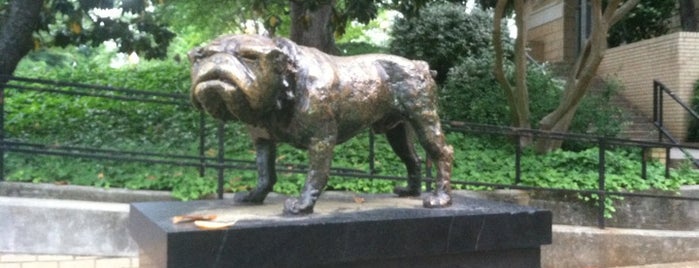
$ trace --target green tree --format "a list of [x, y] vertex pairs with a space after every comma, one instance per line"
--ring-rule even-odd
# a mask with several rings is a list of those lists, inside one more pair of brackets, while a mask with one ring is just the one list
[[[3, 56], [0, 59], [0, 75], [11, 75], [19, 62], [34, 46], [34, 42], [31, 33], [38, 29], [42, 4], [43, 0], [16, 0], [11, 2], [1, 2], [2, 6], [0, 10], [0, 46], [0, 52]], [[0, 88], [8, 79], [0, 76]]]
[[[355, 20], [361, 23], [367, 23], [377, 17], [379, 8], [393, 9], [398, 11], [407, 17], [417, 16], [420, 9], [436, 0], [391, 0], [387, 1], [375, 0], [243, 0], [241, 1], [223, 1], [241, 7], [248, 7], [246, 11], [253, 15], [252, 17], [267, 21], [271, 18], [288, 18], [289, 32], [290, 39], [298, 44], [317, 48], [327, 53], [336, 54], [340, 51], [335, 46], [335, 36], [343, 34], [348, 22]], [[452, 0], [449, 2], [462, 2], [460, 1]]]
[[[495, 7], [493, 38], [496, 62], [495, 71], [499, 84], [503, 87], [509, 104], [514, 127], [529, 127], [529, 110], [528, 91], [526, 85], [526, 53], [525, 49], [527, 16], [531, 11], [531, 1], [519, 0], [480, 0], [479, 3], [485, 7]], [[592, 25], [590, 36], [568, 75], [562, 96], [557, 107], [539, 121], [539, 129], [544, 131], [561, 132], [568, 132], [574, 116], [588, 90], [590, 83], [594, 77], [607, 49], [607, 36], [611, 27], [622, 19], [638, 4], [640, 0], [614, 0], [604, 1], [592, 0], [591, 5], [591, 15]], [[515, 14], [515, 22], [518, 29], [518, 36], [515, 42], [515, 70], [516, 76], [514, 86], [506, 78], [504, 69], [503, 52], [501, 45], [502, 30], [499, 21], [512, 9]], [[561, 147], [562, 140], [538, 139], [536, 146], [537, 153], [546, 153]]]
[[[637, 5], [640, 0], [609, 0], [605, 6], [599, 1], [591, 1], [592, 25], [590, 36], [568, 75], [562, 96], [558, 106], [554, 110], [539, 121], [539, 126], [540, 130], [555, 132], [567, 132], [571, 125], [573, 117], [585, 96], [588, 91], [591, 82], [594, 77], [607, 49], [607, 38], [610, 27], [617, 23]], [[537, 153], [546, 153], [561, 147], [561, 140], [544, 139], [538, 139], [536, 146]]]
[[[655, 37], [663, 35], [667, 33], [669, 29], [669, 21], [676, 9], [676, 0], [641, 0], [637, 6], [632, 10], [621, 20], [610, 28], [609, 32], [608, 41], [610, 47], [615, 47], [625, 43], [630, 43]], [[693, 9], [693, 5], [690, 7]]]
[[458, 63], [460, 58], [480, 54], [483, 49], [491, 46], [490, 35], [490, 30], [492, 23], [491, 15], [487, 12], [479, 9], [473, 10], [470, 14], [466, 12], [466, 5], [451, 3], [434, 3], [420, 10], [419, 16], [398, 18], [393, 24], [391, 40], [389, 46], [390, 53], [414, 59], [426, 60], [432, 69], [437, 71], [436, 82], [443, 84], [450, 69]]
[[[0, 56], [0, 75], [11, 75], [19, 62], [32, 49], [44, 46], [88, 45], [97, 46], [108, 40], [114, 40], [117, 44], [118, 50], [122, 52], [138, 52], [148, 58], [161, 58], [166, 56], [168, 45], [174, 36], [158, 18], [157, 13], [148, 11], [155, 5], [150, 1], [63, 0], [0, 0]], [[99, 11], [108, 9], [116, 9], [117, 16], [100, 15]], [[0, 78], [0, 84], [4, 83], [6, 78]]]
[[694, 0], [679, 0], [679, 5], [680, 17], [681, 27], [683, 31], [696, 32], [697, 30], [697, 21], [695, 7]]
[[[529, 94], [527, 86], [527, 60], [526, 56], [527, 26], [528, 17], [531, 10], [532, 1], [528, 1], [516, 0], [512, 1], [506, 0], [498, 0], [495, 6], [492, 36], [492, 41], [495, 53], [495, 64], [494, 69], [495, 77], [505, 94], [509, 108], [512, 126], [519, 128], [531, 128], [530, 118], [531, 114], [529, 106]], [[513, 5], [515, 16], [515, 22], [517, 26], [517, 38], [515, 39], [514, 54], [515, 77], [513, 85], [506, 75], [504, 58], [502, 20], [508, 11], [511, 11]], [[525, 145], [530, 144], [530, 139], [524, 138], [519, 140]]]

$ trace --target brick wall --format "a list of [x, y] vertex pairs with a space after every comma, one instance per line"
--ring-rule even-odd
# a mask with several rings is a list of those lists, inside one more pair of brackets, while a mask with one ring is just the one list
[[[607, 50], [605, 57], [598, 71], [598, 76], [615, 78], [622, 82], [625, 88], [621, 93], [647, 116], [652, 119], [652, 101], [653, 95], [652, 82], [655, 78], [660, 81], [673, 91], [678, 97], [686, 103], [691, 101], [693, 83], [699, 78], [699, 33], [678, 32], [618, 47]], [[664, 103], [664, 124], [677, 139], [682, 140], [686, 139], [686, 132], [689, 118], [687, 114], [679, 105], [673, 104], [666, 95]]]
[[122, 257], [109, 257], [87, 256], [55, 255], [31, 255], [0, 253], [0, 268], [135, 268], [139, 266], [139, 262], [138, 258]]
[[541, 62], [552, 62], [556, 63], [565, 62], [572, 62], [577, 53], [577, 18], [576, 14], [578, 6], [577, 0], [545, 0], [536, 3], [529, 18], [528, 27], [528, 42], [529, 54], [535, 59]]
[[555, 62], [559, 62], [563, 60], [564, 44], [564, 37], [563, 30], [564, 22], [563, 17], [550, 22], [531, 28], [528, 32], [529, 46], [531, 49], [530, 55], [539, 61]]

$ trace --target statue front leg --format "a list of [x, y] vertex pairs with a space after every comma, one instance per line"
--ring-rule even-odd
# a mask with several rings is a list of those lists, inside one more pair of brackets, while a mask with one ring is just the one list
[[275, 167], [276, 155], [276, 144], [272, 141], [268, 139], [258, 139], [255, 141], [256, 153], [256, 162], [258, 170], [258, 181], [256, 187], [238, 201], [254, 203], [262, 203], [266, 197], [273, 189], [273, 187], [277, 180]]
[[308, 153], [309, 153], [309, 170], [305, 184], [298, 198], [291, 198], [286, 200], [283, 211], [285, 215], [303, 215], [313, 213], [313, 208], [322, 191], [325, 187], [327, 183], [333, 154], [333, 150], [335, 143], [333, 136], [321, 139], [312, 138]]

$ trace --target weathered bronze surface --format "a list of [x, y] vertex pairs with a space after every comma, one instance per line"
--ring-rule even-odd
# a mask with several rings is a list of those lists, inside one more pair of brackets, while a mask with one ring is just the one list
[[436, 189], [433, 193], [425, 197], [423, 203], [425, 207], [443, 207], [451, 205], [450, 180], [452, 165], [452, 149], [445, 141], [437, 111], [436, 87], [427, 64], [421, 61], [414, 61], [392, 55], [376, 54], [346, 57], [331, 56], [309, 47], [300, 46], [284, 38], [271, 38], [254, 35], [226, 35], [213, 40], [209, 45], [190, 51], [192, 87], [191, 96], [195, 106], [222, 120], [239, 120], [246, 124], [257, 149], [258, 185], [241, 201], [259, 203], [263, 202], [277, 180], [274, 168], [276, 156], [275, 142], [284, 142], [308, 151], [309, 169], [306, 182], [299, 197], [286, 200], [284, 214], [305, 214], [313, 212], [313, 206], [327, 183], [334, 147], [370, 127], [379, 133], [385, 133], [392, 148], [405, 164], [408, 172], [408, 186], [394, 189], [399, 196], [419, 196], [421, 175], [419, 160], [409, 136], [409, 127], [413, 128], [421, 144], [437, 168]]

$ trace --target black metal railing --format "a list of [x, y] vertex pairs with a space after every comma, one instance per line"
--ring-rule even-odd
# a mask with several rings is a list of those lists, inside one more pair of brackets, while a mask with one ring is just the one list
[[[656, 194], [609, 191], [606, 184], [606, 152], [609, 148], [617, 146], [627, 146], [641, 148], [643, 152], [650, 148], [664, 148], [669, 152], [670, 148], [699, 149], [699, 147], [684, 146], [673, 143], [641, 141], [595, 136], [583, 134], [563, 133], [461, 122], [443, 122], [444, 131], [505, 136], [515, 143], [514, 162], [515, 173], [512, 184], [498, 184], [459, 180], [452, 180], [453, 184], [459, 185], [528, 190], [538, 190], [562, 193], [591, 194], [598, 196], [598, 227], [605, 228], [604, 212], [606, 200], [611, 196], [621, 196], [695, 201], [699, 201], [699, 198]], [[226, 135], [224, 124], [220, 122], [215, 123], [217, 153], [215, 157], [206, 156], [205, 149], [208, 128], [212, 125], [209, 117], [200, 112], [197, 132], [198, 138], [198, 154], [171, 154], [124, 150], [96, 148], [84, 146], [74, 146], [34, 143], [6, 138], [4, 117], [5, 111], [5, 91], [9, 89], [95, 97], [123, 101], [152, 103], [158, 105], [172, 105], [189, 107], [188, 97], [184, 94], [168, 94], [139, 90], [16, 77], [0, 77], [0, 81], [7, 80], [6, 84], [0, 86], [0, 155], [10, 152], [32, 154], [49, 155], [160, 164], [190, 167], [198, 169], [202, 177], [208, 169], [216, 169], [218, 184], [218, 198], [223, 198], [224, 172], [229, 169], [248, 170], [256, 170], [255, 161], [226, 158], [224, 154], [224, 139]], [[522, 172], [521, 161], [523, 154], [520, 139], [524, 137], [535, 139], [547, 139], [593, 143], [598, 147], [598, 181], [596, 189], [571, 189], [549, 188], [522, 185]], [[346, 178], [404, 180], [404, 176], [380, 175], [375, 173], [374, 166], [374, 134], [370, 133], [369, 138], [370, 142], [368, 155], [369, 171], [354, 169], [333, 167], [330, 175]], [[278, 163], [277, 168], [278, 172], [293, 173], [307, 173], [308, 166], [295, 163]], [[428, 191], [432, 185], [432, 172], [430, 162], [426, 160], [425, 181]], [[647, 158], [642, 155], [639, 173], [642, 178], [647, 178]], [[4, 180], [4, 157], [0, 157], [0, 180]], [[192, 109], [182, 109], [182, 113], [197, 113]], [[669, 172], [669, 165], [666, 165], [666, 177]]]
[[[224, 142], [226, 135], [224, 122], [215, 121], [216, 129], [215, 135], [217, 154], [214, 158], [206, 156], [207, 121], [209, 117], [200, 111], [197, 130], [198, 142], [198, 155], [156, 153], [128, 150], [106, 149], [83, 146], [72, 146], [34, 143], [6, 138], [5, 133], [5, 104], [6, 90], [30, 91], [64, 95], [94, 97], [117, 101], [121, 101], [180, 106], [183, 113], [196, 113], [195, 109], [190, 109], [189, 96], [185, 94], [155, 92], [125, 88], [91, 85], [69, 82], [9, 76], [1, 76], [0, 81], [9, 81], [4, 85], [0, 85], [0, 151], [0, 155], [10, 152], [86, 158], [104, 160], [111, 160], [157, 164], [163, 164], [198, 168], [200, 176], [204, 176], [207, 169], [216, 169], [218, 183], [217, 192], [219, 198], [223, 198], [224, 171], [228, 169], [257, 170], [255, 161], [224, 158]], [[344, 177], [373, 178], [392, 180], [403, 180], [400, 176], [373, 175], [373, 144], [370, 155], [372, 162], [370, 171], [333, 167], [330, 175]], [[277, 168], [279, 172], [304, 173], [308, 170], [307, 165], [292, 163], [278, 163]], [[0, 181], [4, 181], [4, 158], [0, 156]]]
[[[664, 105], [665, 95], [669, 96], [671, 100], [673, 100], [672, 104], [678, 105], [687, 113], [691, 116], [690, 120], [699, 121], [699, 114], [695, 111], [678, 97], [671, 90], [658, 80], [653, 80], [653, 123], [658, 130], [658, 141], [661, 142], [665, 139], [676, 145], [680, 145], [682, 143], [674, 137], [666, 127], [664, 123]], [[680, 146], [676, 146], [696, 167], [699, 167], [699, 160], [695, 159], [693, 155], [685, 148]], [[671, 147], [666, 152], [667, 163], [669, 163], [670, 157], [670, 153]]]

